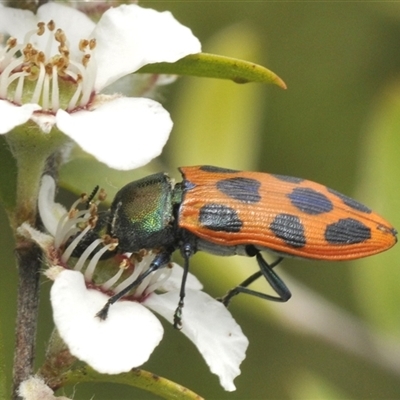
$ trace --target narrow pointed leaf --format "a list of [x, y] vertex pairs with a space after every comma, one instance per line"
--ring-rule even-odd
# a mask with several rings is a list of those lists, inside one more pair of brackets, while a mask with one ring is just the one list
[[162, 398], [174, 400], [202, 400], [202, 397], [182, 386], [176, 383], [147, 371], [139, 369], [134, 369], [127, 373], [115, 375], [100, 374], [91, 368], [87, 366], [81, 368], [69, 371], [64, 376], [64, 384], [73, 384], [85, 382], [106, 382], [130, 385], [131, 386], [142, 389], [155, 394]]
[[261, 83], [274, 84], [286, 90], [286, 85], [282, 79], [273, 72], [264, 67], [248, 61], [213, 54], [203, 53], [198, 54], [190, 55], [183, 58], [174, 63], [156, 63], [145, 66], [137, 72], [142, 73], [173, 74], [223, 79], [228, 79], [238, 83], [242, 83], [257, 82]]

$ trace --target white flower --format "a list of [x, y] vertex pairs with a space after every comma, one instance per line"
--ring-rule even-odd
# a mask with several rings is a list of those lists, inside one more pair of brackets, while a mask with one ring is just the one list
[[[39, 195], [39, 211], [44, 225], [53, 236], [42, 234], [25, 224], [19, 229], [19, 233], [36, 240], [44, 250], [51, 268], [45, 273], [54, 283], [51, 290], [51, 299], [54, 320], [60, 335], [69, 348], [71, 354], [84, 361], [101, 373], [115, 374], [126, 372], [145, 363], [164, 335], [162, 325], [150, 310], [154, 311], [172, 323], [179, 299], [179, 294], [183, 271], [181, 267], [173, 263], [148, 275], [129, 295], [111, 306], [104, 321], [95, 316], [104, 306], [112, 295], [118, 293], [148, 270], [154, 255], [150, 252], [131, 256], [127, 254], [115, 256], [113, 260], [114, 271], [105, 278], [99, 258], [107, 251], [115, 248], [116, 244], [113, 240], [96, 238], [73, 265], [71, 255], [85, 234], [91, 230], [97, 217], [96, 205], [81, 211], [76, 210], [77, 203], [67, 213], [61, 206], [54, 203], [55, 181], [50, 177], [44, 175]], [[222, 304], [201, 291], [203, 285], [190, 273], [187, 280], [182, 332], [195, 344], [213, 373], [219, 377], [221, 385], [228, 391], [236, 390], [232, 380], [240, 373], [239, 365], [245, 357], [248, 341], [228, 310]], [[80, 235], [78, 225], [84, 230]], [[88, 200], [83, 196], [83, 203]], [[71, 243], [71, 236], [76, 238]]]
[[146, 64], [158, 62], [174, 62], [187, 55], [200, 52], [202, 46], [190, 30], [182, 25], [168, 12], [159, 12], [132, 4], [109, 9], [103, 15], [97, 25], [81, 12], [60, 4], [48, 3], [39, 7], [36, 15], [29, 11], [0, 6], [0, 33], [10, 37], [0, 51], [0, 134], [4, 134], [31, 120], [38, 125], [42, 133], [60, 131], [84, 150], [111, 167], [119, 169], [131, 169], [143, 165], [160, 154], [172, 128], [172, 122], [168, 113], [158, 102], [145, 98], [128, 98], [117, 95], [99, 94], [102, 90], [119, 79], [136, 71]]

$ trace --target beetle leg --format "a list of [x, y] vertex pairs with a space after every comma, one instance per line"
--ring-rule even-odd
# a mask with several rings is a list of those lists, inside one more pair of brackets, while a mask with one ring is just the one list
[[[255, 254], [260, 270], [253, 274], [240, 284], [228, 291], [224, 297], [217, 299], [220, 301], [227, 307], [234, 296], [240, 293], [244, 293], [265, 299], [270, 301], [281, 302], [285, 302], [289, 300], [291, 296], [291, 293], [285, 284], [273, 270], [273, 268], [279, 264], [284, 258], [280, 257], [270, 264], [265, 261], [258, 250]], [[279, 296], [274, 296], [259, 292], [248, 288], [248, 286], [256, 280], [262, 276], [264, 276], [274, 290]]]
[[185, 243], [181, 249], [182, 256], [184, 257], [184, 269], [181, 283], [180, 292], [180, 297], [179, 301], [178, 306], [174, 314], [174, 325], [173, 323], [174, 328], [179, 330], [182, 329], [182, 311], [184, 306], [185, 288], [187, 278], [189, 270], [189, 260], [193, 253], [192, 245], [189, 243]]
[[167, 250], [156, 255], [154, 259], [151, 263], [148, 269], [137, 278], [137, 279], [122, 290], [111, 297], [109, 299], [104, 306], [95, 316], [98, 317], [102, 320], [106, 320], [110, 306], [127, 294], [130, 290], [139, 285], [148, 275], [157, 270], [165, 266], [170, 262], [171, 254], [174, 251]]
[[256, 257], [258, 264], [263, 275], [279, 297], [271, 296], [270, 300], [280, 302], [284, 302], [288, 301], [291, 297], [291, 293], [285, 284], [278, 275], [274, 272], [272, 268], [281, 262], [283, 259], [282, 257], [278, 258], [277, 262], [274, 266], [268, 264], [263, 258], [260, 252], [257, 252]]

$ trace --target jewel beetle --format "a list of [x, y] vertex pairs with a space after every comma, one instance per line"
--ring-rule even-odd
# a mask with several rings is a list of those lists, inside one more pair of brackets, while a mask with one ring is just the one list
[[[183, 181], [176, 184], [165, 173], [158, 173], [130, 183], [118, 191], [109, 210], [102, 215], [98, 226], [91, 235], [105, 233], [118, 240], [117, 252], [137, 252], [143, 249], [155, 251], [156, 255], [148, 270], [122, 291], [110, 298], [97, 316], [105, 320], [110, 306], [126, 294], [152, 272], [167, 265], [174, 251], [180, 250], [184, 258], [184, 273], [181, 285], [180, 299], [174, 318], [174, 327], [180, 327], [190, 257], [199, 250], [221, 256], [241, 255], [255, 257], [260, 270], [232, 290], [221, 300], [226, 306], [232, 297], [239, 293], [249, 293], [272, 301], [285, 302], [292, 296], [289, 290], [273, 269], [285, 257], [295, 257], [320, 260], [350, 260], [365, 257], [387, 250], [397, 242], [397, 232], [390, 223], [359, 202], [323, 185], [304, 179], [266, 173], [239, 171], [211, 166], [179, 167]], [[265, 277], [276, 293], [276, 296], [253, 291], [247, 287], [261, 276]], [[261, 255], [261, 251], [273, 252], [278, 258], [272, 263], [267, 263]]]

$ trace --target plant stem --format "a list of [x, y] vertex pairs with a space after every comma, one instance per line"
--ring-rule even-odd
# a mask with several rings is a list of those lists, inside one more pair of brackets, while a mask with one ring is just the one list
[[14, 356], [13, 383], [12, 399], [19, 399], [18, 390], [20, 383], [26, 379], [32, 374], [35, 351], [35, 343], [39, 298], [39, 280], [40, 276], [39, 272], [41, 265], [41, 251], [37, 245], [31, 242], [22, 239], [17, 244], [15, 252], [17, 258], [19, 279], [16, 330], [16, 344]]

